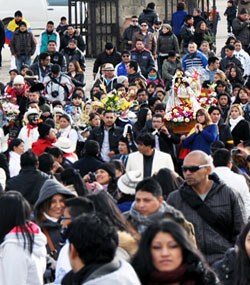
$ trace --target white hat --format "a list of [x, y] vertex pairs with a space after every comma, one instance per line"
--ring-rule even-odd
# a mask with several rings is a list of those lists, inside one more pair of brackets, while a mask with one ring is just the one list
[[134, 171], [129, 171], [123, 175], [119, 178], [117, 184], [119, 189], [122, 193], [131, 195], [135, 195], [135, 189], [138, 183], [143, 180], [143, 176], [141, 172], [142, 171], [136, 170]]
[[36, 114], [39, 115], [40, 118], [40, 114], [39, 111], [35, 108], [29, 108], [28, 110], [24, 115], [24, 121], [27, 122], [28, 122], [28, 116], [32, 114]]
[[14, 84], [15, 85], [16, 84], [20, 84], [24, 85], [25, 84], [24, 79], [25, 78], [21, 75], [17, 75], [14, 79], [13, 85]]
[[52, 145], [56, 147], [57, 147], [61, 150], [66, 153], [71, 153], [75, 151], [76, 147], [75, 145], [69, 138], [65, 137], [59, 137], [57, 141]]
[[106, 63], [104, 69], [104, 71], [114, 71], [114, 67], [113, 64], [109, 63]]
[[56, 113], [65, 114], [64, 110], [61, 108], [55, 107], [53, 110], [54, 115]]

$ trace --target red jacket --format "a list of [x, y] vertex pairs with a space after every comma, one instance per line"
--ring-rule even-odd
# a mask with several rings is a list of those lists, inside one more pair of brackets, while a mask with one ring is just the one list
[[52, 142], [50, 140], [46, 139], [38, 139], [38, 141], [34, 142], [32, 145], [32, 152], [33, 152], [38, 156], [44, 152], [47, 147], [53, 147]]

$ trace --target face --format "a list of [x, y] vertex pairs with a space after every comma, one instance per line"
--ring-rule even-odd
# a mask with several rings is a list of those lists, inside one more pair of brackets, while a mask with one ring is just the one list
[[75, 49], [77, 46], [74, 42], [70, 42], [68, 45], [69, 48], [71, 49]]
[[123, 155], [127, 155], [128, 154], [128, 150], [127, 145], [125, 142], [119, 142], [118, 149], [120, 154]]
[[154, 70], [150, 70], [149, 75], [153, 77], [157, 75], [157, 72]]
[[149, 109], [147, 113], [146, 120], [150, 120], [152, 117], [152, 111]]
[[236, 69], [234, 68], [232, 68], [230, 72], [231, 77], [234, 78], [237, 76]]
[[241, 89], [239, 92], [239, 97], [241, 101], [241, 103], [245, 104], [246, 103], [248, 102], [248, 98], [249, 96], [247, 92], [245, 90]]
[[14, 146], [13, 150], [14, 148], [14, 152], [15, 152], [20, 155], [22, 155], [24, 152], [24, 144], [22, 141], [18, 146]]
[[187, 24], [192, 25], [194, 24], [194, 19], [192, 17], [191, 19], [187, 21]]
[[54, 140], [56, 139], [56, 135], [54, 130], [51, 128], [49, 133], [47, 137], [49, 138], [47, 139]]
[[224, 86], [220, 84], [217, 86], [217, 90], [219, 94], [220, 93], [225, 92], [226, 86]]
[[110, 79], [114, 77], [114, 70], [106, 70], [105, 72], [104, 70], [105, 77]]
[[115, 120], [115, 118], [114, 113], [106, 113], [103, 118], [103, 120], [105, 124], [106, 127], [110, 127], [114, 124]]
[[136, 49], [140, 51], [142, 51], [144, 48], [144, 43], [140, 41], [137, 41], [136, 44]]
[[91, 111], [91, 105], [90, 104], [86, 104], [85, 106], [85, 110], [86, 114], [89, 114]]
[[47, 57], [43, 60], [41, 60], [41, 65], [44, 66], [48, 66], [50, 62], [50, 57]]
[[205, 43], [203, 43], [200, 47], [200, 49], [204, 52], [208, 51], [209, 49], [209, 44]]
[[130, 55], [128, 54], [123, 54], [122, 57], [123, 62], [126, 64], [130, 61]]
[[14, 81], [14, 80], [17, 75], [17, 73], [12, 71], [10, 74], [10, 81]]
[[153, 117], [152, 122], [152, 127], [157, 130], [160, 130], [161, 128], [164, 124], [164, 123], [161, 118], [155, 117]]
[[145, 91], [140, 92], [137, 96], [137, 99], [139, 102], [143, 102], [147, 100], [148, 98], [148, 97]]
[[102, 169], [98, 169], [96, 172], [96, 180], [99, 184], [104, 185], [109, 183], [111, 179], [111, 177], [108, 172]]
[[235, 87], [233, 90], [233, 95], [236, 97], [238, 94], [240, 90], [240, 88], [239, 87]]
[[40, 97], [39, 93], [35, 92], [36, 93], [29, 93], [29, 99], [32, 103], [34, 101], [35, 102], [39, 102], [39, 97]]
[[195, 44], [189, 44], [188, 47], [188, 52], [190, 53], [194, 53], [198, 50], [197, 49]]
[[158, 232], [160, 233], [157, 233], [152, 241], [150, 250], [151, 252], [153, 264], [155, 268], [156, 269], [161, 272], [167, 272], [172, 271], [176, 269], [182, 264], [183, 260], [182, 250], [180, 246], [175, 240], [171, 234], [163, 232]]
[[65, 129], [63, 128], [67, 128], [70, 124], [70, 122], [67, 122], [69, 121], [64, 118], [60, 118], [59, 122], [60, 126], [60, 128]]
[[200, 26], [200, 29], [204, 31], [206, 29], [206, 25], [203, 21]]
[[24, 86], [23, 84], [15, 84], [14, 87], [17, 91], [17, 92], [21, 92], [23, 90]]
[[145, 23], [141, 23], [140, 28], [141, 26], [141, 31], [144, 32], [146, 32], [148, 29], [148, 25]]
[[214, 110], [210, 115], [213, 123], [215, 123], [219, 122], [219, 121], [221, 117], [220, 112], [218, 110]]
[[18, 22], [22, 20], [22, 17], [18, 16], [16, 16], [15, 19], [16, 22]]
[[69, 26], [67, 30], [68, 30], [69, 35], [73, 35], [75, 30], [74, 29], [73, 27]]
[[138, 150], [141, 154], [145, 154], [144, 155], [148, 153], [152, 148], [151, 146], [145, 146], [144, 144], [140, 143], [138, 143]]
[[155, 114], [161, 114], [163, 117], [163, 119], [165, 115], [165, 111], [163, 110], [157, 110], [156, 109]]
[[70, 219], [71, 217], [69, 210], [70, 210], [67, 206], [64, 210], [63, 215], [66, 219], [63, 219], [61, 222], [62, 227], [65, 228], [72, 222], [72, 219]]
[[21, 32], [23, 32], [27, 31], [27, 27], [23, 25], [21, 25], [19, 29], [20, 29]]
[[100, 124], [101, 120], [99, 116], [95, 116], [91, 121], [92, 128], [93, 127], [100, 126]]
[[110, 55], [114, 52], [114, 48], [111, 49], [107, 50], [106, 49], [106, 53], [109, 55]]
[[220, 80], [220, 78], [218, 74], [215, 74], [214, 78], [214, 82], [218, 82], [216, 81]]
[[132, 25], [134, 26], [138, 25], [138, 19], [136, 18], [132, 18]]
[[211, 64], [212, 70], [217, 70], [219, 67], [219, 60], [216, 60], [216, 62]]
[[51, 217], [53, 217], [59, 219], [62, 215], [64, 211], [65, 206], [64, 199], [63, 195], [59, 194], [57, 194], [53, 196], [51, 201], [51, 205], [49, 209], [47, 214]]
[[197, 120], [197, 122], [201, 124], [205, 123], [206, 118], [204, 114], [198, 112], [196, 116]]
[[48, 32], [52, 32], [54, 30], [54, 26], [52, 24], [48, 24], [47, 26], [47, 30]]
[[169, 30], [165, 27], [163, 27], [162, 30], [163, 34], [164, 34], [168, 33]]
[[161, 101], [165, 98], [165, 94], [161, 92], [158, 92], [157, 94], [157, 98], [161, 99], [159, 100]]
[[30, 69], [26, 67], [21, 70], [21, 75], [24, 76], [26, 75], [26, 72]]
[[[188, 170], [185, 172], [183, 172], [183, 174], [187, 184], [192, 187], [193, 186], [198, 186], [203, 185], [205, 184], [211, 171], [211, 167], [207, 166], [209, 167], [206, 167], [202, 168], [195, 172], [192, 172]], [[202, 164], [198, 155], [189, 155], [191, 156], [187, 156], [184, 160], [183, 166], [186, 167], [196, 166], [203, 165], [203, 162]]]
[[81, 97], [77, 97], [77, 98], [72, 99], [72, 102], [74, 106], [80, 106], [82, 102], [82, 98]]
[[233, 107], [231, 111], [231, 115], [230, 113], [232, 119], [237, 119], [240, 115], [240, 113], [238, 109], [239, 108]]
[[148, 192], [139, 190], [139, 191], [136, 192], [135, 203], [136, 210], [141, 214], [145, 216], [146, 216], [150, 215], [154, 213], [158, 210], [162, 203], [162, 197], [158, 198]]
[[228, 97], [226, 96], [221, 96], [219, 100], [219, 105], [224, 106], [226, 106], [228, 103]]
[[242, 44], [240, 43], [235, 43], [235, 49], [237, 52], [241, 50], [242, 48]]
[[147, 89], [148, 93], [152, 95], [152, 93], [153, 95], [155, 91], [155, 87], [151, 85], [149, 85]]
[[250, 257], [250, 231], [249, 231], [246, 237], [245, 244], [246, 251], [248, 255], [249, 259]]
[[227, 48], [226, 47], [225, 52], [226, 56], [230, 58], [234, 55], [233, 54], [234, 51]]

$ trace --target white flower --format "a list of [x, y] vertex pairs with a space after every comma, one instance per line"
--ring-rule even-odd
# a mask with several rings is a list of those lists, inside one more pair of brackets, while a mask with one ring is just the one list
[[185, 122], [187, 123], [191, 121], [190, 120], [189, 118], [185, 118]]
[[174, 118], [173, 121], [176, 122], [179, 120], [176, 118]]
[[183, 122], [184, 120], [184, 118], [182, 117], [178, 117], [178, 122]]

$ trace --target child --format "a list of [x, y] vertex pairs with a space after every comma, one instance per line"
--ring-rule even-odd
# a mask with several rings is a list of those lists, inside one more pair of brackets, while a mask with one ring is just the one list
[[229, 0], [228, 2], [227, 0], [227, 9], [225, 11], [224, 16], [228, 17], [227, 18], [228, 32], [230, 34], [231, 34], [232, 28], [232, 23], [234, 18], [236, 18], [236, 14], [237, 10], [233, 0]]

